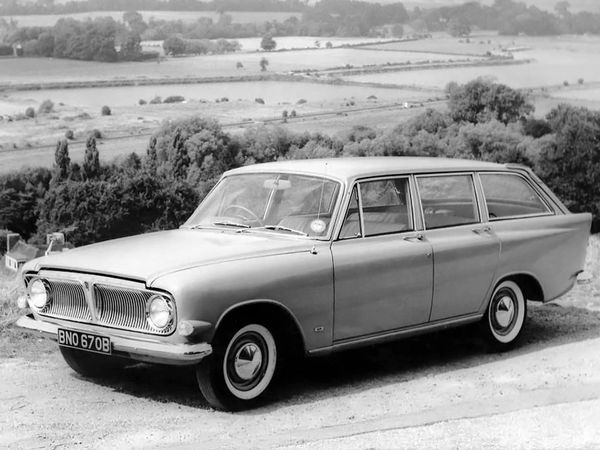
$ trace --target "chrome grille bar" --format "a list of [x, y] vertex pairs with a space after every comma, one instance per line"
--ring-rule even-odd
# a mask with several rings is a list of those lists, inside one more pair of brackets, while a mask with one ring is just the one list
[[85, 322], [92, 322], [92, 317], [86, 299], [83, 287], [80, 283], [73, 281], [54, 280], [49, 282], [50, 292], [50, 303], [39, 313], [43, 315]]
[[94, 284], [94, 291], [95, 307], [98, 314], [98, 323], [102, 325], [132, 330], [164, 335], [170, 334], [173, 330], [172, 326], [163, 330], [159, 330], [151, 326], [146, 317], [146, 305], [149, 298], [154, 294], [150, 291], [130, 289], [99, 284]]

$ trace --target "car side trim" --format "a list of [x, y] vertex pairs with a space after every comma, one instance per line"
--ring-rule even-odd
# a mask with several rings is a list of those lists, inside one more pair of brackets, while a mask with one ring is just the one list
[[311, 356], [319, 356], [334, 352], [382, 343], [403, 339], [434, 331], [452, 328], [471, 323], [478, 322], [484, 315], [480, 313], [464, 316], [451, 318], [427, 323], [388, 332], [340, 341], [336, 342], [331, 346], [314, 349], [307, 352]]

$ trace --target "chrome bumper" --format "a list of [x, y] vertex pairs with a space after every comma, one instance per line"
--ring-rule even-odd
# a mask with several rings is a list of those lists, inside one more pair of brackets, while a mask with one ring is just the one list
[[[177, 365], [193, 365], [212, 353], [212, 346], [207, 343], [185, 344], [159, 343], [111, 335], [112, 351], [114, 355], [147, 362]], [[28, 316], [22, 316], [16, 321], [16, 326], [28, 331], [41, 333], [45, 337], [56, 340], [58, 331], [61, 326], [56, 324], [37, 320]], [[104, 334], [95, 329], [90, 329], [83, 324], [76, 327], [66, 326], [64, 327], [97, 334]]]

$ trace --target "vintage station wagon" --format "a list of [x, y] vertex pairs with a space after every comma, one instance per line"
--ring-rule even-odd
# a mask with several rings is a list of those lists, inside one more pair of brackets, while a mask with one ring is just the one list
[[31, 310], [17, 321], [22, 328], [39, 331], [57, 340], [64, 359], [75, 371], [89, 377], [115, 370], [134, 360], [175, 365], [195, 365], [200, 390], [212, 406], [233, 411], [254, 406], [271, 383], [283, 359], [298, 350], [308, 355], [316, 355], [476, 322], [492, 346], [503, 349], [515, 343], [524, 327], [528, 300], [546, 302], [569, 291], [582, 269], [591, 221], [590, 214], [572, 214], [527, 167], [442, 158], [383, 157], [273, 162], [229, 170], [179, 230], [164, 231], [104, 242], [31, 261], [22, 269], [28, 295], [19, 302]]

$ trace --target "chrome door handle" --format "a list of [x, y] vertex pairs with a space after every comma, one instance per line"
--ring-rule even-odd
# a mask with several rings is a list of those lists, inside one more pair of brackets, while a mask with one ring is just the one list
[[488, 235], [491, 231], [491, 227], [487, 226], [485, 226], [481, 228], [476, 228], [472, 229], [472, 232], [476, 234], [480, 235], [484, 233], [488, 233]]
[[417, 233], [417, 234], [409, 236], [404, 237], [404, 240], [411, 242], [420, 241], [422, 241], [424, 238], [423, 234], [419, 233]]

